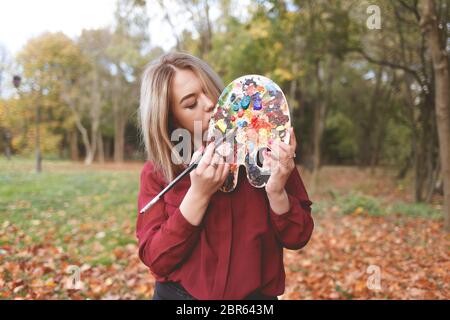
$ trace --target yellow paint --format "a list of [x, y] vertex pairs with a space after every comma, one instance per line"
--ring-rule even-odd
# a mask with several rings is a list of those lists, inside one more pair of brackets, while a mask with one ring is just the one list
[[221, 119], [216, 122], [218, 123], [216, 123], [218, 128], [223, 132], [225, 132], [227, 128], [227, 126], [224, 120], [225, 119]]

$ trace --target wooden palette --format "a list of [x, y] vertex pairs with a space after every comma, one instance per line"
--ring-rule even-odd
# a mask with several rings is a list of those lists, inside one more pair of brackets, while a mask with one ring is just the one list
[[237, 127], [237, 131], [232, 141], [228, 141], [227, 148], [222, 148], [221, 152], [228, 162], [232, 164], [227, 178], [220, 190], [224, 192], [230, 192], [234, 190], [238, 181], [239, 169], [241, 165], [245, 166], [248, 180], [252, 186], [259, 188], [264, 187], [270, 176], [270, 168], [262, 168], [262, 150], [269, 149], [269, 140], [281, 140], [289, 144], [289, 129], [291, 125], [288, 103], [280, 87], [270, 79], [260, 75], [245, 75], [231, 82], [222, 92], [215, 107], [214, 112], [209, 124], [208, 139], [225, 135], [231, 129]]

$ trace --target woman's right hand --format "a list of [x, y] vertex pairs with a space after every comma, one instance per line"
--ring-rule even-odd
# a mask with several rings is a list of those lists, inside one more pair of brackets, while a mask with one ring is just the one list
[[[222, 186], [229, 172], [230, 164], [225, 162], [223, 158], [215, 152], [215, 146], [214, 142], [210, 142], [206, 148], [204, 154], [196, 168], [190, 173], [191, 184], [191, 188], [196, 194], [205, 196], [209, 200], [214, 193]], [[194, 153], [192, 158], [191, 163], [200, 156], [201, 156], [203, 147]]]

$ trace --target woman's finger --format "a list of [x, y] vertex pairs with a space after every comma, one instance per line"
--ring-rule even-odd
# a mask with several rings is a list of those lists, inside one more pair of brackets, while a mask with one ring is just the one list
[[191, 160], [189, 164], [190, 165], [199, 157], [201, 157], [202, 151], [203, 153], [204, 147], [202, 146], [194, 152], [191, 158]]
[[285, 143], [286, 142], [280, 141], [276, 141], [279, 148], [284, 151], [288, 154], [292, 153], [292, 149], [290, 145]]
[[215, 171], [214, 180], [218, 182], [222, 180], [221, 179], [223, 173], [223, 169], [225, 165], [225, 164], [222, 160], [222, 163], [219, 159], [219, 164], [218, 164], [216, 169]]
[[297, 143], [295, 133], [293, 128], [291, 126], [290, 131], [290, 139], [289, 144], [293, 149], [295, 152], [297, 145]]
[[202, 158], [197, 168], [198, 171], [201, 172], [205, 171], [211, 162], [215, 146], [213, 141], [206, 147], [206, 149]]
[[291, 138], [288, 144], [282, 141], [279, 142], [279, 147], [284, 150], [288, 153], [289, 157], [291, 157], [294, 155], [296, 148], [296, 139], [292, 128], [290, 128], [290, 136]]
[[220, 158], [221, 160], [221, 156], [216, 153], [214, 153], [211, 160], [210, 165], [211, 166], [213, 166], [213, 168], [217, 168], [217, 166], [221, 163]]
[[[288, 168], [288, 172], [294, 164], [293, 158], [288, 156], [288, 155], [282, 151], [282, 155], [279, 158], [274, 156], [273, 154], [269, 152], [267, 156], [271, 157], [273, 164], [274, 162], [273, 167], [284, 167], [280, 169]], [[280, 170], [283, 171], [284, 173], [284, 170]]]
[[287, 160], [292, 157], [293, 151], [292, 151], [290, 146], [285, 144], [284, 142], [276, 141], [275, 140], [272, 144], [273, 148], [271, 148], [272, 152], [271, 151], [272, 158], [274, 158], [278, 160], [283, 161]]
[[220, 178], [221, 186], [225, 181], [225, 180], [227, 177], [229, 173], [230, 169], [230, 164], [226, 162], [225, 162], [222, 168], [221, 176]]
[[274, 140], [269, 144], [270, 152], [274, 158], [279, 158], [280, 150], [282, 148], [280, 148], [278, 140]]
[[264, 154], [263, 168], [267, 168], [272, 172], [273, 172], [277, 165], [278, 159], [269, 151], [265, 151]]
[[209, 178], [213, 178], [216, 176], [216, 172], [219, 164], [220, 156], [216, 153], [214, 153], [209, 164], [205, 170], [206, 173], [207, 171], [207, 177]]

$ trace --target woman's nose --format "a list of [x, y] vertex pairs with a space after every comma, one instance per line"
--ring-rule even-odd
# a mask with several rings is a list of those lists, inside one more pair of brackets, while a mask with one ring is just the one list
[[214, 108], [215, 105], [214, 104], [206, 95], [204, 95], [205, 111], [207, 112], [211, 112]]

